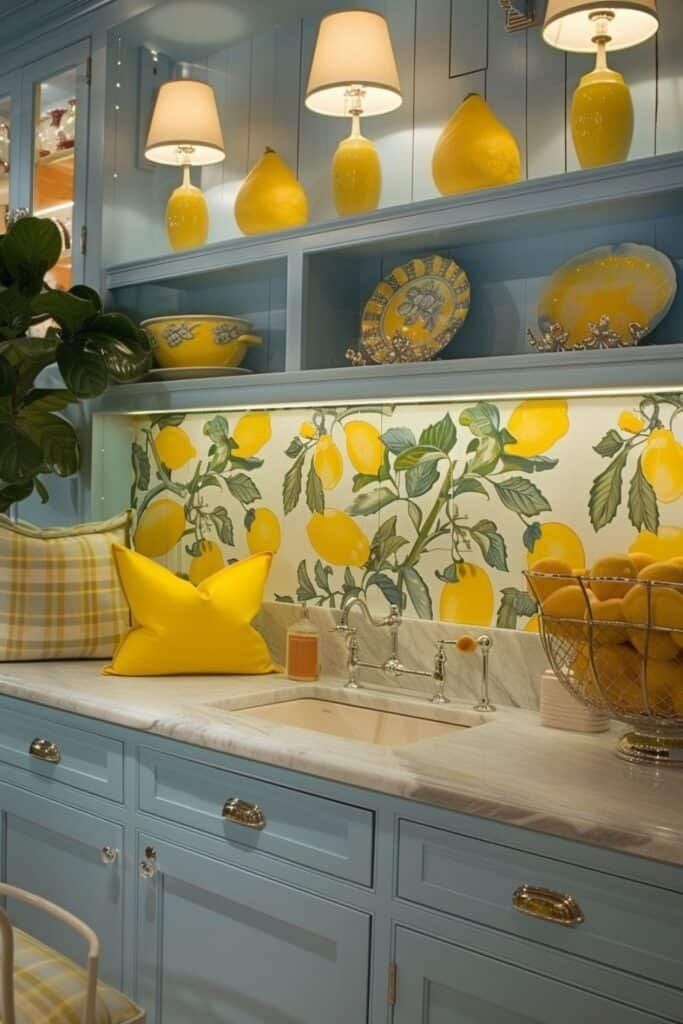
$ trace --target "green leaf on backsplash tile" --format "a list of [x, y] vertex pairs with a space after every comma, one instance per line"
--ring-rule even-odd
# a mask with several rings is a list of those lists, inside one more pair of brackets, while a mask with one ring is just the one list
[[224, 544], [234, 547], [234, 534], [233, 523], [227, 509], [223, 506], [218, 506], [211, 511], [209, 515], [219, 540]]
[[436, 423], [429, 426], [422, 431], [419, 441], [420, 446], [433, 446], [440, 450], [445, 454], [449, 454], [455, 445], [457, 440], [457, 431], [455, 426], [449, 413], [446, 413], [442, 419]]
[[328, 565], [323, 565], [320, 559], [317, 559], [314, 568], [314, 578], [320, 588], [327, 593], [330, 594], [331, 590], [329, 582], [333, 571], [332, 567]]
[[476, 440], [476, 452], [473, 459], [468, 463], [467, 468], [468, 472], [483, 476], [488, 475], [496, 466], [502, 452], [502, 447], [496, 433], [492, 435]]
[[523, 542], [525, 547], [529, 552], [533, 553], [537, 541], [541, 538], [542, 532], [541, 524], [537, 523], [532, 523], [527, 526], [523, 534]]
[[622, 477], [628, 454], [628, 449], [624, 449], [617, 457], [601, 474], [594, 479], [590, 492], [588, 507], [591, 522], [596, 532], [606, 526], [615, 518], [622, 499]]
[[441, 581], [445, 583], [455, 583], [459, 582], [460, 578], [458, 574], [458, 567], [459, 563], [450, 562], [443, 571], [435, 571], [434, 575]]
[[243, 522], [245, 530], [249, 531], [252, 525], [256, 518], [256, 512], [254, 508], [249, 508], [245, 514]]
[[370, 567], [377, 569], [382, 568], [394, 554], [409, 543], [405, 538], [397, 535], [397, 516], [392, 516], [381, 524], [375, 534], [371, 543], [371, 554]]
[[399, 455], [404, 451], [409, 448], [415, 447], [416, 441], [413, 431], [405, 427], [392, 427], [381, 435], [381, 439], [387, 448], [395, 455]]
[[408, 470], [406, 474], [406, 489], [407, 493], [410, 498], [416, 498], [428, 493], [437, 482], [439, 478], [439, 470], [437, 461], [425, 461]]
[[296, 458], [301, 453], [305, 447], [304, 443], [298, 437], [294, 437], [285, 451], [285, 455], [292, 459]]
[[499, 628], [516, 629], [519, 616], [529, 618], [537, 612], [537, 605], [527, 592], [514, 588], [504, 588], [501, 592], [501, 601], [497, 612], [496, 625]]
[[289, 514], [296, 508], [301, 494], [302, 486], [302, 479], [304, 459], [304, 453], [302, 453], [286, 473], [283, 482], [282, 492], [283, 500], [283, 507], [285, 515]]
[[507, 554], [505, 542], [495, 523], [490, 520], [482, 520], [470, 529], [470, 537], [478, 545], [487, 564], [492, 567], [502, 571], [508, 571]]
[[417, 570], [411, 567], [402, 567], [400, 573], [413, 606], [419, 617], [423, 619], [433, 619], [432, 601], [428, 586]]
[[202, 547], [200, 541], [195, 540], [193, 543], [185, 546], [185, 550], [189, 557], [194, 558], [201, 556], [202, 552]]
[[486, 437], [499, 434], [500, 420], [499, 412], [496, 406], [487, 402], [479, 402], [474, 406], [466, 408], [460, 415], [459, 420], [460, 424], [467, 427], [476, 437]]
[[151, 417], [150, 421], [150, 425], [152, 428], [156, 427], [163, 428], [169, 426], [179, 427], [185, 420], [187, 414], [178, 412], [179, 413], [165, 413], [157, 415]]
[[513, 471], [530, 473], [543, 472], [553, 469], [558, 465], [559, 460], [544, 456], [537, 456], [528, 458], [510, 455], [503, 453], [501, 461], [501, 470], [505, 472]]
[[502, 503], [510, 510], [522, 516], [534, 516], [543, 511], [550, 511], [551, 507], [544, 495], [532, 482], [522, 477], [514, 477], [504, 481], [491, 481]]
[[470, 493], [475, 493], [483, 495], [489, 500], [489, 496], [482, 482], [476, 477], [463, 476], [455, 482], [452, 492], [452, 497], [454, 498], [461, 494]]
[[297, 593], [297, 600], [301, 602], [313, 600], [317, 597], [317, 593], [308, 573], [305, 559], [299, 563], [297, 570], [297, 578], [298, 582]]
[[643, 474], [640, 458], [629, 489], [628, 504], [629, 517], [634, 527], [639, 531], [645, 530], [657, 535], [659, 528], [659, 513], [656, 494], [653, 488]]
[[251, 504], [261, 498], [261, 493], [251, 478], [245, 473], [236, 473], [225, 478], [225, 482], [231, 494], [243, 505]]
[[415, 502], [411, 501], [407, 505], [408, 510], [408, 514], [415, 531], [419, 533], [422, 523], [422, 519], [423, 517], [421, 508]]
[[252, 470], [257, 469], [263, 466], [265, 460], [255, 457], [241, 458], [230, 454], [230, 464], [232, 469], [237, 469]]
[[616, 430], [612, 429], [606, 433], [598, 444], [592, 449], [598, 454], [607, 458], [611, 458], [617, 454], [622, 448], [625, 442]]
[[325, 498], [322, 483], [313, 463], [311, 461], [308, 474], [306, 488], [306, 501], [311, 512], [316, 513], [323, 513], [325, 509]]
[[377, 586], [382, 592], [389, 603], [396, 605], [402, 610], [402, 595], [396, 583], [385, 573], [375, 573], [368, 578], [366, 587]]
[[228, 423], [225, 417], [218, 415], [213, 417], [204, 425], [203, 432], [212, 442], [209, 452], [210, 457], [209, 470], [221, 474], [226, 468], [228, 464], [232, 447]]
[[355, 516], [364, 516], [376, 513], [376, 512], [397, 500], [396, 492], [387, 487], [381, 486], [357, 496], [347, 510], [350, 515]]
[[398, 472], [405, 471], [422, 463], [429, 462], [435, 462], [447, 457], [445, 453], [438, 448], [432, 445], [418, 445], [402, 452], [396, 459], [394, 465], [394, 469]]
[[354, 494], [366, 487], [377, 482], [378, 477], [368, 474], [359, 473], [354, 475], [353, 480], [353, 484], [352, 488]]
[[276, 602], [280, 603], [295, 604], [294, 600], [291, 596], [285, 595], [280, 595], [276, 593], [274, 596]]
[[133, 441], [132, 448], [132, 462], [134, 477], [132, 491], [133, 495], [137, 489], [146, 491], [150, 487], [151, 469], [150, 462], [146, 450], [138, 443]]

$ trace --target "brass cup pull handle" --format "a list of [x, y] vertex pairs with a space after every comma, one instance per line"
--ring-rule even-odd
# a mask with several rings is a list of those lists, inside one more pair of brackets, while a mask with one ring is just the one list
[[256, 804], [247, 802], [235, 797], [225, 801], [222, 812], [222, 817], [236, 824], [253, 829], [260, 830], [264, 828], [266, 824], [266, 820], [263, 810]]
[[144, 858], [139, 865], [139, 875], [141, 879], [146, 880], [152, 879], [156, 875], [158, 867], [158, 851], [152, 846], [147, 846], [144, 851]]
[[513, 907], [519, 912], [567, 927], [576, 927], [584, 921], [583, 913], [578, 903], [570, 896], [543, 887], [530, 885], [523, 885], [515, 890], [512, 899]]
[[61, 753], [59, 747], [54, 743], [46, 739], [40, 738], [35, 738], [31, 743], [29, 747], [29, 754], [37, 759], [51, 763], [59, 763], [61, 759]]

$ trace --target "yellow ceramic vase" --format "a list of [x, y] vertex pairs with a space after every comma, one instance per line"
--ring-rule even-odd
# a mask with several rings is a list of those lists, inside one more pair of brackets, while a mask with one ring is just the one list
[[184, 167], [183, 183], [169, 197], [166, 210], [166, 223], [168, 236], [171, 247], [175, 250], [179, 250], [203, 246], [207, 242], [209, 227], [209, 215], [206, 200], [201, 190], [191, 184], [189, 167]]
[[631, 94], [621, 74], [606, 68], [596, 70], [582, 77], [573, 99], [571, 113], [571, 126], [575, 149], [582, 168], [591, 168], [625, 160], [629, 153], [633, 136], [634, 116]]
[[349, 137], [341, 141], [334, 156], [332, 168], [333, 195], [337, 212], [341, 217], [364, 213], [377, 209], [381, 195], [382, 175], [380, 160], [374, 144], [360, 133], [354, 124], [354, 129]]

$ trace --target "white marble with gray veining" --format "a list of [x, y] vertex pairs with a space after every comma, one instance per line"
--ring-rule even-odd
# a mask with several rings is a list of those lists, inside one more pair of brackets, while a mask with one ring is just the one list
[[[229, 677], [118, 678], [100, 675], [100, 664], [91, 662], [12, 663], [0, 666], [0, 693], [230, 754], [507, 823], [668, 862], [683, 865], [683, 773], [672, 770], [657, 772], [621, 762], [613, 753], [620, 726], [603, 735], [582, 735], [543, 728], [536, 711], [502, 707], [481, 726], [395, 748], [339, 738], [230, 713], [246, 706], [299, 696], [346, 696], [337, 680], [326, 680], [318, 684], [295, 684], [281, 676]], [[372, 694], [373, 705], [412, 714], [431, 713], [432, 707], [422, 698]], [[471, 698], [447, 706], [446, 719], [471, 708]]]

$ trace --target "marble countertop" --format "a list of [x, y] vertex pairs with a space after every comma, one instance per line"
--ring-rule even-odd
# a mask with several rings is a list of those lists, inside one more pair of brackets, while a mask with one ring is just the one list
[[0, 667], [0, 693], [214, 750], [385, 793], [683, 866], [683, 773], [673, 769], [656, 770], [628, 764], [614, 756], [615, 742], [625, 727], [614, 724], [610, 732], [598, 735], [572, 733], [543, 727], [536, 712], [502, 707], [494, 714], [481, 717], [456, 700], [437, 712], [427, 701], [393, 692], [359, 691], [350, 701], [420, 717], [436, 715], [446, 721], [478, 726], [401, 746], [382, 746], [273, 723], [235, 711], [277, 700], [317, 696], [349, 698], [341, 683], [330, 679], [314, 685], [294, 683], [281, 677], [178, 677], [133, 679], [101, 676], [99, 663], [90, 662], [10, 663]]

